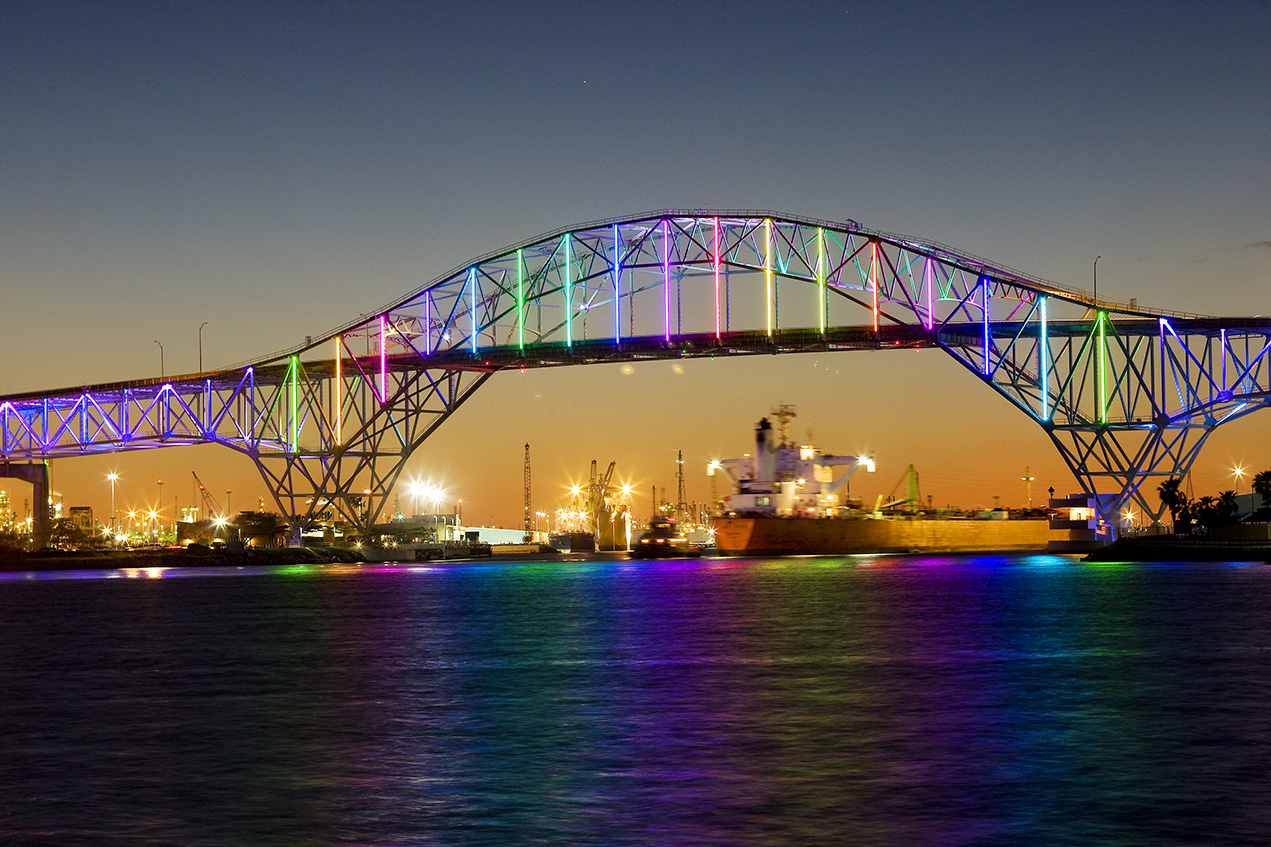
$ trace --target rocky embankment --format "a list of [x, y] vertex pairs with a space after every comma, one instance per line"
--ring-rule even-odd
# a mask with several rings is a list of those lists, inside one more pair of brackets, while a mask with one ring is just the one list
[[360, 553], [353, 549], [328, 547], [317, 548], [297, 547], [274, 549], [257, 548], [221, 549], [197, 547], [135, 550], [108, 550], [76, 551], [46, 550], [27, 552], [10, 548], [0, 548], [0, 571], [115, 569], [263, 566], [325, 563], [355, 563], [365, 561]]

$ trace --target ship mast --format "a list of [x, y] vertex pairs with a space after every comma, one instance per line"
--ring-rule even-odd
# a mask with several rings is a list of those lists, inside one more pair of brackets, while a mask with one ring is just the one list
[[772, 412], [772, 416], [777, 419], [779, 439], [777, 447], [788, 447], [792, 446], [789, 441], [788, 434], [789, 420], [797, 416], [793, 405], [781, 404]]

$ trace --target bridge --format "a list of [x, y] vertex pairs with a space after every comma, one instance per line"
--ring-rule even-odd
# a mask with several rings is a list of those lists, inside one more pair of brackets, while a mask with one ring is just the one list
[[1213, 429], [1271, 403], [1271, 319], [1206, 317], [1100, 300], [933, 242], [868, 229], [853, 221], [830, 222], [765, 211], [668, 211], [580, 224], [481, 256], [433, 280], [395, 302], [297, 346], [223, 370], [0, 397], [0, 460], [4, 467], [71, 456], [204, 443], [219, 443], [251, 458], [296, 536], [319, 516], [330, 513], [368, 535], [409, 456], [491, 376], [502, 370], [676, 358], [938, 347], [1044, 429], [1109, 526], [1131, 502], [1159, 521], [1152, 481], [1186, 473]]

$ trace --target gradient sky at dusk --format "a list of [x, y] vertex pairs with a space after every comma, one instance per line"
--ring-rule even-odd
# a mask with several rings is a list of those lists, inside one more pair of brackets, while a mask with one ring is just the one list
[[[1271, 314], [1271, 9], [1267, 2], [1188, 3], [1028, 2], [719, 2], [374, 3], [0, 3], [0, 277], [4, 295], [0, 395], [159, 375], [161, 341], [167, 374], [197, 369], [199, 324], [206, 367], [231, 366], [284, 348], [377, 309], [474, 256], [574, 223], [662, 208], [772, 209], [931, 239], [1073, 288], [1088, 288], [1097, 254], [1101, 297], [1218, 316]], [[868, 498], [891, 491], [910, 462], [937, 504], [1022, 504], [1025, 466], [1037, 477], [1034, 493], [1076, 486], [1041, 430], [938, 350], [642, 364], [627, 376], [610, 365], [497, 375], [411, 459], [405, 477], [436, 480], [463, 499], [469, 524], [520, 521], [522, 445], [533, 445], [536, 508], [545, 508], [596, 459], [636, 485], [647, 513], [649, 485], [672, 486], [676, 450], [684, 450], [692, 498], [707, 499], [706, 461], [747, 451], [753, 422], [780, 402], [798, 407], [793, 432], [837, 453], [873, 450], [880, 470], [853, 488]], [[153, 501], [162, 476], [166, 504], [191, 501], [190, 470], [237, 508], [253, 507], [265, 488], [249, 462], [224, 448], [204, 446], [54, 462], [54, 485], [68, 501], [109, 513], [108, 469], [120, 472], [119, 508]], [[1193, 469], [1197, 495], [1229, 487], [1234, 463], [1271, 469], [1271, 411], [1220, 428]]]

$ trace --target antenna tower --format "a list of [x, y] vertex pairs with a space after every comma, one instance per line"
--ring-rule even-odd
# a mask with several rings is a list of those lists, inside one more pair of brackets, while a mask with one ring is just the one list
[[530, 542], [533, 538], [531, 527], [532, 510], [531, 491], [531, 472], [530, 445], [526, 442], [524, 452], [524, 542]]
[[688, 511], [685, 495], [684, 468], [684, 463], [682, 455], [682, 450], [679, 450], [677, 458], [677, 481], [678, 485], [676, 509], [676, 520], [683, 523], [687, 515]]

